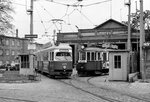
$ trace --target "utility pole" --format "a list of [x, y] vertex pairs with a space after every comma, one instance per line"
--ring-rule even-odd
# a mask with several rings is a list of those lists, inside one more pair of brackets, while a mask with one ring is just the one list
[[131, 44], [131, 23], [130, 25], [131, 17], [131, 0], [130, 0], [126, 3], [124, 4], [128, 6], [128, 33], [127, 46], [127, 50], [129, 51], [128, 60], [128, 68], [127, 72], [129, 73], [131, 64], [130, 60], [131, 62], [130, 58], [131, 52], [132, 51]]
[[144, 16], [143, 9], [143, 0], [140, 0], [140, 71], [141, 77], [144, 81], [145, 77], [145, 73], [144, 60], [144, 55], [142, 47], [143, 47], [143, 43], [145, 42], [145, 36], [144, 27], [143, 14]]
[[129, 0], [128, 3], [125, 4], [128, 6], [128, 33], [127, 46], [128, 51], [131, 51], [131, 23], [130, 25], [131, 17], [131, 0]]
[[[33, 0], [31, 0], [30, 13], [30, 35], [33, 35]], [[31, 38], [31, 43], [33, 40], [33, 38]]]

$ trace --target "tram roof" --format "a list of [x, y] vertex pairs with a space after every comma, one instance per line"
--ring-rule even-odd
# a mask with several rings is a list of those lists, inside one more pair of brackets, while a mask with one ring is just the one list
[[48, 50], [53, 49], [51, 50], [58, 49], [72, 49], [70, 45], [69, 47], [69, 44], [64, 43], [60, 43], [58, 46], [54, 45], [50, 47], [36, 51], [38, 52], [35, 53]]

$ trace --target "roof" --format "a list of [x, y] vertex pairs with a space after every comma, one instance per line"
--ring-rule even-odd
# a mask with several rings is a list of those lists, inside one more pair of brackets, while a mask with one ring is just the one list
[[25, 38], [13, 37], [4, 35], [0, 35], [0, 37], [9, 38], [14, 39], [27, 40], [29, 40]]
[[70, 45], [69, 47], [69, 44], [65, 43], [60, 43], [58, 46], [54, 45], [46, 48], [44, 49], [39, 50], [36, 52], [34, 53], [42, 52], [40, 51], [44, 51], [52, 49], [72, 49]]
[[127, 28], [128, 26], [113, 19], [110, 19], [108, 20], [94, 28], [92, 29], [96, 29], [107, 28]]

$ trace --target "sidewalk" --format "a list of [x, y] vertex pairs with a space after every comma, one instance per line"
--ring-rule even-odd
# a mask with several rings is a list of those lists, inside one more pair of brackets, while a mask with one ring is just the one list
[[30, 81], [29, 76], [21, 75], [20, 76], [19, 71], [0, 71], [0, 83], [26, 83], [35, 81], [37, 80], [31, 80]]
[[109, 89], [117, 90], [118, 91], [127, 92], [135, 94], [141, 94], [139, 95], [144, 94], [150, 94], [150, 83], [142, 82], [138, 81], [130, 83], [129, 82], [119, 81], [109, 81], [107, 80], [108, 76], [99, 76], [101, 77], [96, 77], [89, 81], [92, 83], [97, 86], [99, 86]]

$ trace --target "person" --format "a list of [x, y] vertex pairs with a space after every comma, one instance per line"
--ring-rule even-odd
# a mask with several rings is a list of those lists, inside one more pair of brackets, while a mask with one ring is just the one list
[[76, 78], [78, 74], [77, 70], [76, 69], [76, 65], [74, 65], [74, 67], [72, 71], [72, 75], [71, 73], [72, 78]]

